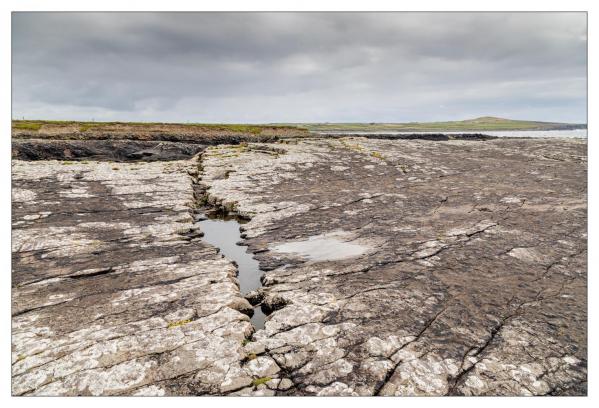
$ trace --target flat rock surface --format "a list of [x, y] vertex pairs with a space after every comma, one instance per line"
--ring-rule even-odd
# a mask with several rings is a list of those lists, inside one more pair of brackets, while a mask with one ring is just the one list
[[586, 140], [392, 141], [355, 138], [319, 139], [276, 145], [250, 145], [250, 149], [211, 147], [203, 154], [204, 182], [210, 201], [252, 218], [244, 227], [246, 242], [268, 272], [263, 276], [265, 304], [274, 311], [254, 337], [294, 385], [282, 393], [306, 395], [507, 395], [586, 394], [587, 371], [587, 258]]
[[148, 395], [222, 394], [243, 388], [252, 382], [252, 375], [241, 367], [245, 355], [243, 343], [253, 330], [248, 317], [237, 310], [251, 308], [239, 293], [235, 266], [194, 235], [192, 211], [194, 206], [193, 175], [197, 173], [197, 159], [175, 162], [133, 163], [41, 161], [33, 162], [13, 161], [13, 190], [12, 387], [13, 395], [112, 395], [125, 394]]
[[[257, 395], [583, 395], [587, 394], [587, 140], [509, 140], [465, 141], [381, 140], [349, 137], [209, 147], [197, 158], [169, 162], [13, 161], [12, 390], [14, 395], [199, 395], [204, 394]], [[255, 332], [246, 314], [251, 306], [240, 294], [235, 266], [199, 237], [193, 210], [205, 201], [251, 219], [242, 226], [244, 240], [264, 270], [263, 287], [251, 295], [270, 312], [263, 329]]]

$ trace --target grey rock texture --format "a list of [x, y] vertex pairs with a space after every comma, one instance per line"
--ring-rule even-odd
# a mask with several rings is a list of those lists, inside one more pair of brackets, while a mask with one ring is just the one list
[[193, 235], [191, 211], [194, 207], [193, 178], [197, 171], [197, 159], [188, 161], [144, 163], [119, 163], [101, 162], [75, 163], [52, 161], [25, 162], [13, 161], [13, 186], [12, 391], [14, 395], [151, 395], [220, 394], [237, 390], [251, 384], [253, 377], [241, 367], [246, 355], [242, 345], [253, 330], [249, 318], [237, 310], [251, 307], [239, 293], [235, 266]]
[[[244, 225], [246, 242], [267, 271], [263, 278], [264, 304], [274, 311], [253, 338], [262, 344], [294, 386], [277, 393], [307, 395], [505, 395], [586, 394], [587, 330], [586, 257], [587, 253], [586, 140], [401, 141], [345, 138], [289, 142], [283, 154], [264, 145], [211, 147], [203, 155], [203, 180], [210, 202], [234, 210], [252, 220]], [[323, 235], [366, 250], [346, 258], [343, 247]]]
[[42, 139], [14, 139], [12, 143], [12, 158], [20, 160], [57, 160], [78, 161], [82, 160], [121, 161], [167, 161], [188, 159], [203, 150], [204, 145], [198, 144], [163, 141], [108, 140], [64, 140]]
[[[587, 391], [587, 140], [381, 140], [349, 137], [333, 139], [322, 138], [208, 147], [199, 158], [167, 162], [13, 161], [12, 392], [16, 395], [477, 395], [585, 395]], [[239, 291], [235, 265], [201, 240], [194, 211], [203, 201], [251, 219], [242, 226], [244, 240], [264, 270], [263, 287], [249, 297], [269, 312], [264, 329], [255, 331], [245, 313], [252, 309]]]

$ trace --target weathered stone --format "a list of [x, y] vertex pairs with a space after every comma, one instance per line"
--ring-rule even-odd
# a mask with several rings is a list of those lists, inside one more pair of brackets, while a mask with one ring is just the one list
[[252, 383], [252, 378], [246, 375], [242, 375], [237, 377], [229, 378], [222, 384], [220, 388], [221, 392], [226, 393], [231, 391], [238, 390], [241, 388], [246, 387]]
[[251, 305], [257, 305], [262, 301], [264, 296], [261, 290], [254, 290], [247, 293], [246, 293], [244, 297], [246, 298]]
[[[267, 271], [263, 278], [263, 306], [272, 313], [253, 339], [265, 345], [268, 353], [300, 387], [292, 391], [297, 394], [474, 395], [586, 394], [586, 140], [508, 140], [431, 142], [415, 140], [392, 141], [357, 138], [307, 140], [282, 146], [286, 153], [275, 156], [262, 153], [256, 144], [233, 156], [225, 146], [208, 149], [203, 156], [203, 182], [211, 202], [233, 206], [239, 214], [252, 218], [244, 227], [245, 243]], [[217, 176], [225, 168], [232, 172], [227, 179]], [[352, 248], [347, 257], [334, 248]]]
[[257, 342], [248, 342], [244, 347], [245, 352], [250, 355], [252, 354], [257, 355], [265, 353], [265, 348], [264, 344]]
[[[250, 385], [253, 380], [240, 369], [244, 356], [242, 341], [254, 331], [247, 316], [237, 310], [251, 310], [249, 303], [240, 295], [235, 277], [236, 267], [200, 241], [191, 241], [180, 233], [189, 229], [194, 221], [191, 212], [194, 205], [193, 181], [190, 175], [197, 166], [197, 158], [189, 161], [142, 163], [115, 163], [103, 162], [75, 163], [52, 161], [23, 162], [13, 160], [13, 271], [12, 392], [16, 395], [108, 395], [121, 394], [154, 395], [221, 393]], [[181, 380], [196, 375], [198, 384]]]
[[[257, 395], [584, 395], [587, 391], [587, 256], [586, 140], [382, 140], [358, 138], [318, 138], [285, 144], [209, 147], [199, 159], [169, 162], [13, 162], [13, 311], [12, 356], [13, 395], [183, 395], [206, 394]], [[235, 266], [198, 238], [193, 210], [198, 203], [198, 190], [207, 202], [251, 219], [243, 226], [245, 242], [266, 271], [259, 291], [263, 308], [270, 312], [263, 329], [255, 332], [249, 321], [250, 303], [240, 295]]]
[[256, 358], [251, 360], [246, 363], [245, 368], [247, 372], [255, 377], [260, 378], [273, 377], [280, 371], [279, 367], [273, 359], [267, 356], [259, 356]]
[[290, 379], [286, 378], [282, 378], [284, 379], [281, 379], [277, 386], [278, 390], [286, 390], [290, 389], [293, 385], [293, 383]]

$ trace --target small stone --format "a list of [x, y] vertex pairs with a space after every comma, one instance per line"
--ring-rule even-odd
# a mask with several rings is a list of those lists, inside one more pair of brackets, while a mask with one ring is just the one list
[[281, 379], [278, 385], [278, 389], [281, 390], [286, 390], [290, 389], [293, 385], [293, 383], [290, 379], [286, 378], [282, 378], [284, 379]]
[[244, 298], [239, 297], [235, 297], [227, 306], [242, 313], [247, 315], [251, 315], [253, 312], [253, 308], [249, 302]]
[[220, 388], [221, 392], [225, 393], [245, 387], [246, 387], [252, 384], [252, 378], [248, 376], [240, 376], [238, 377], [230, 378], [221, 384]]
[[276, 391], [265, 388], [267, 389], [260, 389], [254, 392], [252, 395], [257, 396], [274, 396]]
[[251, 354], [258, 355], [263, 354], [265, 351], [265, 345], [259, 342], [248, 342], [244, 347], [244, 349], [247, 354]]
[[226, 394], [229, 396], [250, 396], [254, 395], [254, 388], [252, 387], [248, 387]]
[[261, 290], [257, 289], [249, 292], [244, 296], [246, 300], [248, 300], [251, 305], [254, 306], [258, 305], [258, 304], [263, 300], [264, 296], [263, 292]]
[[276, 363], [272, 358], [265, 356], [260, 356], [255, 359], [251, 360], [245, 365], [245, 369], [252, 375], [259, 378], [272, 377], [277, 374], [280, 370], [279, 366]]
[[281, 380], [278, 378], [274, 378], [267, 382], [266, 381], [266, 386], [270, 389], [277, 390], [278, 388], [278, 386]]

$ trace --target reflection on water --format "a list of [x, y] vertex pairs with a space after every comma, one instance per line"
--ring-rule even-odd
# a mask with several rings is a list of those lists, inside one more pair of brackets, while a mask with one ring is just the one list
[[[237, 263], [239, 272], [238, 277], [240, 285], [240, 292], [244, 294], [261, 287], [260, 277], [262, 273], [259, 268], [259, 264], [247, 250], [247, 246], [235, 245], [241, 239], [239, 230], [240, 224], [234, 217], [216, 216], [216, 218], [208, 219], [199, 222], [201, 230], [204, 233], [203, 240], [208, 243], [220, 249], [220, 252], [228, 259]], [[259, 306], [256, 306], [251, 320], [252, 324], [258, 329], [263, 328], [266, 317]]]
[[351, 238], [350, 234], [340, 231], [324, 234], [309, 237], [305, 240], [283, 243], [270, 248], [275, 252], [295, 254], [312, 261], [332, 261], [357, 257], [362, 255], [367, 252], [370, 248], [364, 245], [346, 241]]

